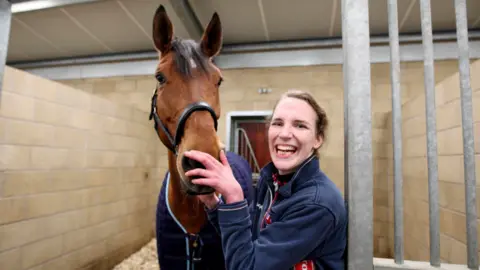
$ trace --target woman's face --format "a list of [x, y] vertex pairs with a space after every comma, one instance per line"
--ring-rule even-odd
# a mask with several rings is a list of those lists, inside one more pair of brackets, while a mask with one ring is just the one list
[[316, 135], [316, 125], [317, 115], [311, 106], [306, 102], [299, 99], [287, 97], [282, 99], [277, 105], [273, 114], [271, 124], [268, 131], [268, 138], [270, 154], [273, 162], [280, 174], [287, 174], [295, 171], [300, 164], [313, 153], [314, 148], [319, 148], [322, 142], [321, 137]]

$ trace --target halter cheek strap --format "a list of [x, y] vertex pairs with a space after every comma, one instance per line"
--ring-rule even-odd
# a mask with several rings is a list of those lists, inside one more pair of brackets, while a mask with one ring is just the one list
[[166, 147], [171, 151], [175, 153], [176, 153], [175, 145], [174, 140], [169, 132], [162, 122], [159, 118], [157, 112], [156, 114], [156, 110], [157, 90], [155, 88], [151, 101], [151, 109], [149, 117], [149, 121], [150, 120], [154, 119], [154, 128], [160, 138], [160, 134], [158, 134], [158, 128], [159, 126], [167, 137], [170, 143], [171, 144]]

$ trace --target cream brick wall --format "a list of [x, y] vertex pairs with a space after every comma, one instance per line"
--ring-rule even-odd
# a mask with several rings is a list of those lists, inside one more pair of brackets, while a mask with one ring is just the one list
[[[343, 78], [341, 65], [325, 65], [318, 66], [270, 68], [252, 69], [234, 69], [221, 71], [225, 80], [222, 85], [220, 94], [222, 109], [221, 118], [219, 122], [219, 133], [222, 139], [226, 140], [226, 115], [229, 111], [246, 110], [271, 110], [275, 102], [284, 91], [291, 88], [297, 88], [311, 91], [325, 109], [330, 120], [330, 129], [327, 135], [327, 141], [322, 150], [321, 166], [342, 191], [344, 175], [343, 138]], [[388, 236], [389, 224], [389, 216], [393, 215], [389, 209], [388, 178], [388, 158], [391, 154], [391, 136], [387, 119], [391, 110], [391, 96], [389, 64], [372, 64], [372, 128], [374, 159], [374, 200], [375, 204], [374, 213], [375, 257], [392, 257], [392, 251]], [[152, 70], [152, 76], [115, 77], [99, 79], [70, 80], [61, 82], [114, 101], [131, 104], [141, 110], [148, 112], [150, 108], [150, 100], [155, 83]], [[421, 94], [423, 90], [423, 62], [410, 62], [401, 64], [402, 100], [403, 104], [413, 97]], [[437, 83], [457, 71], [457, 61], [436, 61], [435, 66], [435, 76]], [[270, 94], [258, 94], [257, 90], [262, 87], [273, 89]]]
[[164, 160], [165, 151], [160, 147], [148, 121], [148, 115], [144, 112], [126, 105], [118, 105], [100, 97], [59, 83], [46, 80], [7, 66], [1, 96], [0, 113], [0, 269], [19, 269], [108, 269], [151, 239], [154, 234], [153, 225], [159, 184], [165, 170]]
[[[459, 264], [466, 264], [467, 260], [466, 255], [465, 191], [464, 180], [462, 128], [461, 123], [460, 88], [459, 74], [455, 73], [436, 84], [436, 93], [438, 160], [439, 198], [440, 208], [440, 237], [441, 261]], [[421, 94], [405, 103], [402, 108], [403, 120], [403, 147], [404, 163], [403, 167], [404, 185], [404, 205], [405, 259], [428, 261], [430, 257], [429, 252], [429, 219], [428, 196], [428, 170], [426, 152], [425, 94]], [[471, 84], [473, 92], [473, 98], [476, 172], [477, 187], [476, 191], [480, 196], [480, 80], [478, 74], [480, 74], [480, 60], [471, 64]], [[393, 248], [393, 210], [392, 175], [389, 176], [390, 218], [389, 235], [391, 248]], [[480, 218], [480, 201], [477, 194], [477, 211]], [[392, 165], [390, 161], [390, 175]]]

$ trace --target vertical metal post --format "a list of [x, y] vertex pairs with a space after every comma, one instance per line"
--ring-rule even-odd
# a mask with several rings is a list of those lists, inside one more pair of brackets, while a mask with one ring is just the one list
[[[348, 57], [347, 42], [348, 42], [346, 33], [345, 4], [346, 0], [342, 0], [341, 4], [342, 24], [342, 42], [343, 62], [342, 69], [343, 81], [344, 95], [343, 93], [344, 109], [344, 197], [345, 203], [347, 210], [347, 215], [349, 211], [348, 206], [349, 191], [348, 178], [348, 128], [348, 96], [347, 77]], [[345, 269], [347, 269], [349, 265], [349, 257], [348, 252], [349, 240], [347, 236], [347, 248], [345, 258]], [[349, 230], [347, 225], [347, 234]]]
[[390, 57], [391, 61], [390, 66], [390, 70], [392, 93], [392, 121], [393, 161], [394, 187], [394, 261], [398, 264], [403, 264], [404, 260], [403, 233], [403, 198], [402, 193], [403, 187], [402, 164], [402, 132], [401, 127], [402, 123], [401, 108], [400, 79], [400, 65], [399, 46], [398, 17], [397, 0], [388, 0], [388, 19], [389, 29]]
[[476, 183], [475, 160], [473, 120], [472, 97], [472, 91], [470, 83], [470, 70], [469, 55], [468, 32], [466, 6], [466, 0], [455, 0], [456, 28], [459, 59], [459, 71], [461, 94], [461, 105], [462, 123], [463, 141], [464, 163], [465, 191], [466, 215], [467, 249], [467, 264], [470, 269], [479, 269], [477, 250], [478, 246], [477, 239], [477, 222], [476, 199]]
[[370, 36], [369, 27], [369, 0], [343, 0], [342, 4], [343, 34], [345, 39], [344, 46], [346, 58], [344, 64], [344, 85], [347, 89], [345, 99], [347, 99], [347, 124], [346, 128], [348, 136], [347, 146], [348, 152], [348, 168], [347, 172], [348, 186], [348, 214], [349, 218], [348, 239], [348, 269], [373, 269], [373, 180], [371, 106]]
[[3, 82], [4, 75], [7, 56], [8, 47], [10, 31], [11, 19], [11, 4], [6, 0], [0, 0], [0, 99], [2, 94]]
[[430, 264], [436, 267], [440, 267], [440, 246], [439, 213], [438, 188], [438, 174], [436, 126], [435, 80], [434, 75], [433, 41], [432, 38], [431, 11], [430, 0], [420, 0], [421, 18], [421, 24], [423, 44], [424, 62], [424, 79], [425, 95], [426, 117], [427, 147], [428, 171], [429, 205], [430, 245]]
[[347, 53], [348, 55], [347, 45], [346, 27], [345, 23], [346, 21], [344, 17], [346, 15], [344, 11], [345, 1], [346, 0], [342, 0], [341, 8], [342, 18], [342, 40], [343, 62], [342, 70], [343, 74], [343, 82], [344, 94], [343, 98], [344, 102], [344, 192], [344, 196], [348, 202], [348, 146], [347, 148], [348, 142], [348, 101], [347, 72], [348, 60]]

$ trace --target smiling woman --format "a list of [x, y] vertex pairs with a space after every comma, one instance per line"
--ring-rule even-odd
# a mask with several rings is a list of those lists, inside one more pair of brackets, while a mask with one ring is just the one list
[[347, 214], [342, 195], [335, 185], [319, 168], [318, 150], [323, 144], [328, 121], [325, 112], [309, 93], [297, 90], [291, 90], [284, 94], [275, 106], [268, 128], [268, 141], [270, 154], [272, 161], [262, 169], [254, 200], [249, 209], [246, 201], [241, 197], [241, 189], [234, 177], [223, 153], [219, 161], [208, 154], [197, 151], [188, 151], [184, 155], [203, 164], [205, 168], [196, 168], [185, 173], [190, 177], [196, 176], [193, 183], [212, 187], [223, 196], [221, 201], [215, 194], [202, 195], [201, 199], [209, 209], [208, 213], [210, 221], [221, 233], [227, 269], [344, 269], [344, 253], [346, 245]]

